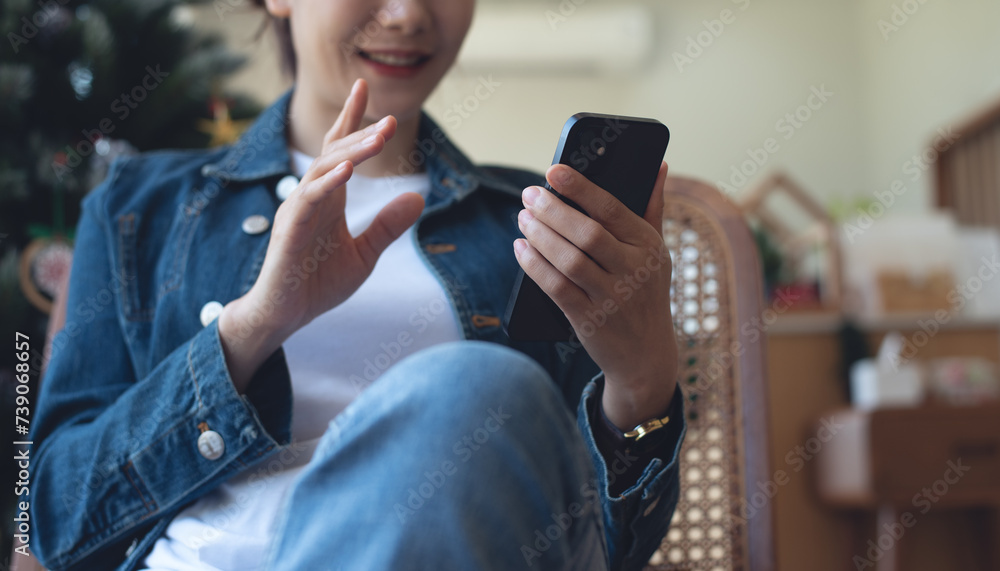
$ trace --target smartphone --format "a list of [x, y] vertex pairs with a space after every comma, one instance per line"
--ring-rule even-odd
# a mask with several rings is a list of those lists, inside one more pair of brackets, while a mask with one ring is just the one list
[[[669, 129], [654, 119], [628, 117], [579, 112], [565, 122], [552, 164], [560, 163], [572, 167], [592, 182], [610, 193], [636, 214], [642, 216], [649, 201], [669, 139]], [[519, 270], [502, 322], [505, 332], [514, 341], [568, 341], [574, 338], [574, 331], [563, 312], [523, 270]], [[561, 196], [546, 183], [544, 187], [581, 212], [587, 213], [570, 200]]]

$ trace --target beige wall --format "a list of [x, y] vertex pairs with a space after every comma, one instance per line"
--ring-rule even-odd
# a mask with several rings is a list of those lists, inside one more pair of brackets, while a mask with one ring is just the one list
[[863, 81], [866, 97], [864, 142], [869, 159], [867, 181], [870, 188], [885, 190], [895, 178], [903, 180], [912, 191], [901, 197], [901, 206], [916, 209], [932, 206], [933, 178], [928, 170], [922, 177], [903, 170], [910, 157], [927, 149], [937, 128], [957, 125], [977, 110], [1000, 98], [1000, 0], [924, 0], [916, 11], [905, 20], [897, 14], [898, 32], [886, 27], [887, 38], [879, 31], [879, 19], [892, 25], [893, 4], [904, 4], [896, 0], [863, 0], [859, 17]]
[[[649, 2], [660, 35], [646, 70], [626, 76], [519, 77], [510, 73], [494, 74], [505, 85], [454, 136], [476, 159], [514, 163], [540, 169], [549, 164], [562, 123], [574, 112], [589, 111], [657, 117], [671, 128], [672, 140], [667, 155], [673, 171], [717, 181], [728, 181], [731, 167], [747, 160], [746, 149], [761, 147], [769, 136], [776, 139], [780, 148], [763, 167], [785, 167], [819, 193], [835, 193], [862, 185], [858, 170], [839, 168], [836, 163], [861, 161], [861, 153], [852, 142], [853, 133], [860, 127], [860, 103], [856, 95], [860, 76], [853, 57], [845, 57], [844, 49], [854, 49], [841, 30], [852, 28], [851, 14], [837, 3], [767, 2], [756, 0], [739, 4], [727, 0], [712, 2]], [[689, 38], [704, 30], [703, 20], [718, 19], [723, 8], [733, 10], [736, 19], [693, 62], [679, 69], [672, 55], [686, 51]], [[813, 86], [824, 86], [835, 94], [789, 141], [776, 130], [776, 122], [806, 102]], [[432, 112], [443, 107], [442, 102], [462, 97], [464, 84], [472, 80], [457, 74], [448, 79], [428, 106]], [[802, 23], [814, 18], [827, 26], [808, 29]]]

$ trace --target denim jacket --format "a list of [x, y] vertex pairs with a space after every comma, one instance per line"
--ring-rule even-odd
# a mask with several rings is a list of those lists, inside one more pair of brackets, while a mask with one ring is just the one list
[[[269, 107], [235, 145], [208, 151], [164, 151], [116, 161], [104, 182], [84, 199], [69, 287], [66, 324], [54, 341], [31, 432], [33, 477], [30, 510], [33, 553], [50, 569], [135, 569], [176, 513], [233, 475], [282, 451], [290, 442], [292, 405], [289, 372], [281, 349], [265, 362], [242, 395], [235, 390], [226, 367], [215, 320], [204, 326], [199, 313], [208, 302], [226, 303], [248, 292], [260, 271], [271, 232], [248, 233], [240, 227], [249, 216], [260, 215], [272, 221], [279, 204], [275, 185], [291, 172], [286, 137], [290, 91]], [[433, 184], [414, 234], [422, 258], [447, 292], [465, 338], [508, 344], [538, 361], [559, 385], [587, 443], [598, 474], [612, 569], [641, 569], [665, 533], [678, 496], [678, 454], [684, 423], [678, 423], [659, 457], [649, 461], [637, 483], [620, 496], [608, 497], [609, 469], [593, 438], [587, 406], [602, 390], [603, 377], [581, 346], [571, 343], [513, 343], [505, 336], [500, 323], [518, 267], [510, 243], [520, 235], [516, 222], [522, 188], [542, 181], [538, 175], [515, 170], [474, 166], [424, 114], [415, 153], [400, 159], [400, 175], [423, 166]], [[220, 434], [225, 445], [222, 456], [210, 461], [198, 451], [199, 424]]]

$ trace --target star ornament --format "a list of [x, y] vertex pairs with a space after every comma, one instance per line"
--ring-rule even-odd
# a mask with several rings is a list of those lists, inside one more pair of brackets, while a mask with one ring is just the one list
[[241, 120], [235, 121], [231, 119], [228, 105], [223, 100], [215, 100], [212, 105], [214, 120], [199, 119], [198, 124], [198, 130], [212, 136], [208, 146], [213, 147], [228, 144], [235, 143], [253, 120]]

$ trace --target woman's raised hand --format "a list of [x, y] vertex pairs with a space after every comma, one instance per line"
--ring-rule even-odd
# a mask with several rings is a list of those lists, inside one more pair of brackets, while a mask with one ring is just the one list
[[385, 206], [366, 230], [356, 238], [351, 236], [345, 220], [345, 184], [352, 175], [354, 166], [378, 154], [395, 132], [396, 120], [391, 115], [359, 131], [367, 104], [368, 90], [364, 80], [357, 80], [337, 120], [324, 138], [322, 150], [292, 193], [277, 210], [264, 262], [257, 281], [246, 295], [227, 304], [219, 318], [219, 330], [231, 378], [241, 393], [257, 368], [293, 333], [316, 317], [340, 304], [354, 293], [371, 273], [379, 256], [397, 238], [418, 219], [424, 205], [423, 198], [415, 193], [404, 193]]

